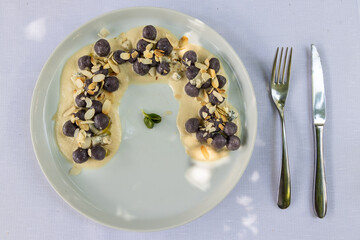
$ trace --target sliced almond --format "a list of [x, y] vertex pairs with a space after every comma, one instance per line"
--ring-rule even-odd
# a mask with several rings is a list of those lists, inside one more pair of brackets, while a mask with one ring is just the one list
[[94, 84], [95, 83], [103, 81], [105, 79], [105, 75], [103, 74], [96, 74], [92, 79]]
[[156, 75], [156, 71], [155, 67], [151, 67], [149, 71], [150, 76], [154, 77]]
[[75, 106], [73, 106], [71, 107], [63, 113], [63, 117], [66, 117], [71, 115], [75, 110]]
[[109, 69], [110, 67], [109, 63], [103, 65], [103, 69]]
[[188, 44], [188, 39], [189, 41], [188, 37], [184, 36], [180, 39], [179, 44], [179, 48], [183, 48], [184, 47]]
[[101, 101], [105, 98], [105, 93], [103, 92], [101, 93], [95, 97], [96, 100]]
[[121, 73], [120, 72], [120, 70], [117, 64], [116, 64], [111, 60], [108, 61], [108, 62], [110, 66], [111, 69], [117, 74]]
[[91, 62], [94, 66], [97, 65], [97, 60], [93, 57], [91, 57]]
[[102, 112], [107, 115], [109, 114], [111, 107], [111, 101], [107, 99], [106, 99], [104, 103], [103, 104], [102, 108]]
[[91, 120], [85, 120], [87, 121], [82, 121], [81, 120], [80, 125], [83, 124], [92, 124], [95, 122]]
[[221, 120], [222, 118], [223, 122], [228, 122], [228, 120], [226, 116], [222, 115], [221, 116]]
[[152, 63], [152, 59], [139, 58], [139, 60], [138, 58], [139, 62], [143, 63], [144, 64], [151, 64]]
[[85, 76], [88, 78], [92, 78], [93, 75], [90, 71], [86, 70], [81, 70], [80, 72]]
[[210, 64], [210, 63], [208, 58], [206, 58], [204, 62], [204, 63], [208, 68]]
[[211, 78], [215, 78], [216, 76], [215, 70], [213, 69], [209, 69], [209, 73], [211, 77]]
[[150, 51], [154, 45], [151, 43], [146, 46], [146, 51]]
[[89, 129], [89, 125], [87, 124], [80, 124], [80, 126], [79, 127], [83, 130], [88, 131]]
[[216, 78], [212, 78], [211, 83], [211, 84], [214, 88], [218, 88], [219, 87], [219, 83], [217, 78], [215, 77]]
[[91, 109], [87, 110], [84, 116], [85, 119], [88, 120], [92, 119], [94, 117], [95, 113], [95, 108], [89, 108]]
[[120, 54], [120, 58], [124, 60], [126, 60], [130, 59], [130, 54], [125, 52], [124, 52]]
[[195, 66], [200, 69], [205, 69], [205, 70], [209, 68], [204, 64], [197, 62], [195, 62]]
[[90, 90], [94, 90], [96, 88], [97, 84], [97, 82], [92, 82], [92, 83], [88, 85], [88, 89]]
[[212, 77], [206, 72], [205, 72], [201, 74], [201, 78], [205, 81], [206, 81]]
[[178, 46], [178, 42], [176, 38], [171, 35], [167, 33], [166, 32], [166, 37], [169, 41], [170, 43], [174, 48]]
[[79, 143], [81, 144], [81, 148], [85, 149], [90, 147], [91, 145], [91, 138], [87, 137], [86, 137], [83, 142]]
[[91, 157], [91, 149], [89, 147], [88, 151], [87, 151], [89, 156]]
[[203, 91], [203, 99], [207, 104], [209, 102], [209, 98], [207, 93], [205, 92], [207, 91]]
[[209, 153], [204, 145], [203, 144], [200, 148], [203, 155], [206, 160], [209, 160], [210, 156]]
[[92, 100], [90, 98], [86, 97], [85, 100], [86, 104], [86, 108], [90, 108], [92, 105]]
[[141, 38], [144, 40], [153, 44], [156, 44], [157, 42], [158, 41], [148, 39], [146, 38]]
[[76, 87], [79, 88], [83, 88], [84, 87], [84, 83], [79, 79], [76, 79], [75, 82]]
[[225, 93], [227, 91], [224, 89], [217, 89], [217, 91], [221, 94]]
[[79, 127], [78, 129], [77, 127], [74, 133], [74, 138], [78, 138], [77, 137], [80, 131]]

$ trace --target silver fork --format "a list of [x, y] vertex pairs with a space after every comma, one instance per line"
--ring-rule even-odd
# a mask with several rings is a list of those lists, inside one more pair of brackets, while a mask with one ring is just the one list
[[[289, 87], [291, 66], [292, 54], [292, 47], [290, 50], [289, 58], [287, 62], [288, 52], [288, 48], [286, 48], [284, 59], [283, 56], [284, 48], [281, 48], [279, 63], [278, 62], [279, 48], [277, 48], [272, 71], [271, 82], [270, 86], [271, 90], [272, 99], [277, 108], [280, 115], [282, 126], [282, 162], [281, 173], [278, 196], [278, 203], [279, 208], [283, 209], [287, 208], [290, 204], [291, 194], [291, 184], [289, 164], [287, 147], [285, 127], [284, 116], [284, 109]], [[286, 79], [285, 76], [285, 68], [286, 70]], [[282, 58], [284, 63], [282, 65]]]

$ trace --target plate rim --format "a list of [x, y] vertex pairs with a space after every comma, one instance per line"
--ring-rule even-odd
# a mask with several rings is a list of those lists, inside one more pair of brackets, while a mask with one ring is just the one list
[[[160, 231], [173, 228], [187, 224], [199, 218], [212, 210], [222, 202], [230, 193], [235, 187], [239, 181], [247, 167], [252, 157], [253, 152], [257, 135], [258, 121], [257, 103], [254, 89], [249, 75], [245, 66], [237, 53], [224, 37], [223, 37], [211, 27], [199, 19], [191, 16], [179, 11], [167, 8], [143, 6], [122, 8], [106, 12], [82, 24], [65, 37], [50, 54], [42, 68], [37, 79], [32, 95], [30, 111], [30, 130], [33, 149], [38, 163], [43, 174], [55, 192], [73, 209], [82, 215], [102, 225], [115, 229], [134, 232], [149, 232]], [[226, 194], [214, 202], [213, 205], [202, 211], [198, 214], [184, 221], [164, 227], [154, 228], [150, 229], [146, 228], [142, 229], [138, 228], [134, 229], [121, 227], [103, 222], [101, 220], [97, 219], [89, 214], [73, 205], [69, 200], [64, 197], [59, 188], [51, 178], [44, 168], [44, 166], [40, 160], [39, 153], [40, 150], [35, 143], [35, 133], [34, 124], [35, 116], [34, 116], [36, 105], [35, 101], [37, 92], [39, 91], [39, 81], [43, 76], [52, 58], [65, 41], [69, 40], [73, 35], [87, 25], [97, 21], [109, 15], [131, 10], [140, 10], [138, 9], [146, 10], [151, 10], [171, 12], [173, 13], [192, 20], [200, 21], [206, 28], [223, 41], [227, 48], [229, 48], [234, 54], [248, 81], [248, 89], [253, 97], [254, 113], [254, 137], [250, 143], [249, 141], [249, 160], [245, 163], [244, 167], [226, 190]]]

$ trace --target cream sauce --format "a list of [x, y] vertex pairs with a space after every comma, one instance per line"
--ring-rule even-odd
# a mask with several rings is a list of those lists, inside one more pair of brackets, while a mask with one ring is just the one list
[[[71, 79], [72, 74], [77, 73], [78, 69], [77, 61], [81, 56], [93, 53], [93, 43], [83, 48], [74, 54], [66, 63], [63, 70], [61, 78], [60, 97], [57, 114], [54, 116], [55, 122], [55, 130], [57, 142], [61, 151], [68, 160], [78, 168], [95, 168], [103, 166], [113, 157], [120, 145], [122, 138], [121, 124], [118, 109], [121, 99], [129, 84], [134, 84], [162, 83], [169, 84], [173, 91], [174, 96], [179, 103], [179, 111], [177, 117], [177, 127], [179, 131], [181, 140], [187, 153], [192, 159], [200, 161], [213, 161], [227, 156], [228, 152], [225, 148], [221, 151], [217, 151], [207, 144], [200, 144], [197, 140], [195, 134], [189, 134], [185, 129], [185, 123], [189, 118], [198, 117], [198, 111], [202, 107], [201, 103], [194, 98], [187, 95], [184, 91], [184, 87], [188, 82], [184, 72], [181, 72], [182, 78], [178, 80], [172, 79], [173, 69], [166, 77], [156, 73], [155, 77], [148, 74], [144, 76], [140, 76], [133, 71], [132, 66], [129, 62], [119, 65], [120, 72], [117, 76], [120, 82], [120, 86], [118, 90], [112, 93], [105, 92], [105, 99], [109, 99], [112, 104], [109, 116], [111, 120], [111, 125], [109, 129], [111, 133], [111, 143], [104, 146], [110, 153], [101, 161], [95, 160], [90, 157], [88, 161], [81, 164], [75, 164], [72, 159], [72, 153], [78, 146], [75, 138], [65, 136], [62, 132], [62, 127], [64, 123], [70, 119], [70, 116], [64, 116], [64, 113], [74, 106], [74, 91], [76, 88]], [[194, 50], [197, 54], [199, 62], [203, 63], [206, 58], [210, 58], [214, 56], [205, 49], [198, 45], [186, 44], [182, 50], [175, 50], [181, 58], [187, 50]], [[125, 34], [126, 38], [131, 41], [131, 48], [135, 48], [137, 42], [142, 36], [142, 31], [143, 27], [138, 27], [130, 30]], [[121, 45], [121, 40], [125, 36], [121, 34], [113, 39], [108, 39], [112, 50], [124, 49]], [[163, 28], [157, 27], [157, 34], [156, 41], [161, 38], [170, 36], [173, 40], [177, 38], [169, 31]], [[209, 159], [205, 158], [201, 150], [202, 145], [206, 148], [209, 154]], [[225, 76], [228, 77], [221, 66], [218, 74]], [[238, 114], [236, 110], [225, 100], [226, 105]], [[240, 127], [240, 120], [236, 118], [235, 123]], [[229, 85], [228, 81], [223, 89], [227, 90]], [[240, 128], [236, 135], [240, 134]]]

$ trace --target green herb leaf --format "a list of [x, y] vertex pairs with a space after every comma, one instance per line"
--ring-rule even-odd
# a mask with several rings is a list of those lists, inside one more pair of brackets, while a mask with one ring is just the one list
[[[149, 113], [151, 114], [145, 113], [142, 109], [142, 112], [145, 118], [149, 118], [153, 123], [160, 123], [162, 119], [160, 115], [153, 113]], [[144, 120], [145, 122], [145, 119]]]
[[148, 127], [146, 128], [152, 129], [154, 127], [154, 123], [149, 117], [145, 116], [144, 119], [144, 124]]
[[149, 115], [148, 113], [148, 117], [155, 123], [160, 123], [162, 118], [161, 119], [161, 115], [160, 117], [159, 115], [154, 113], [150, 113]]

